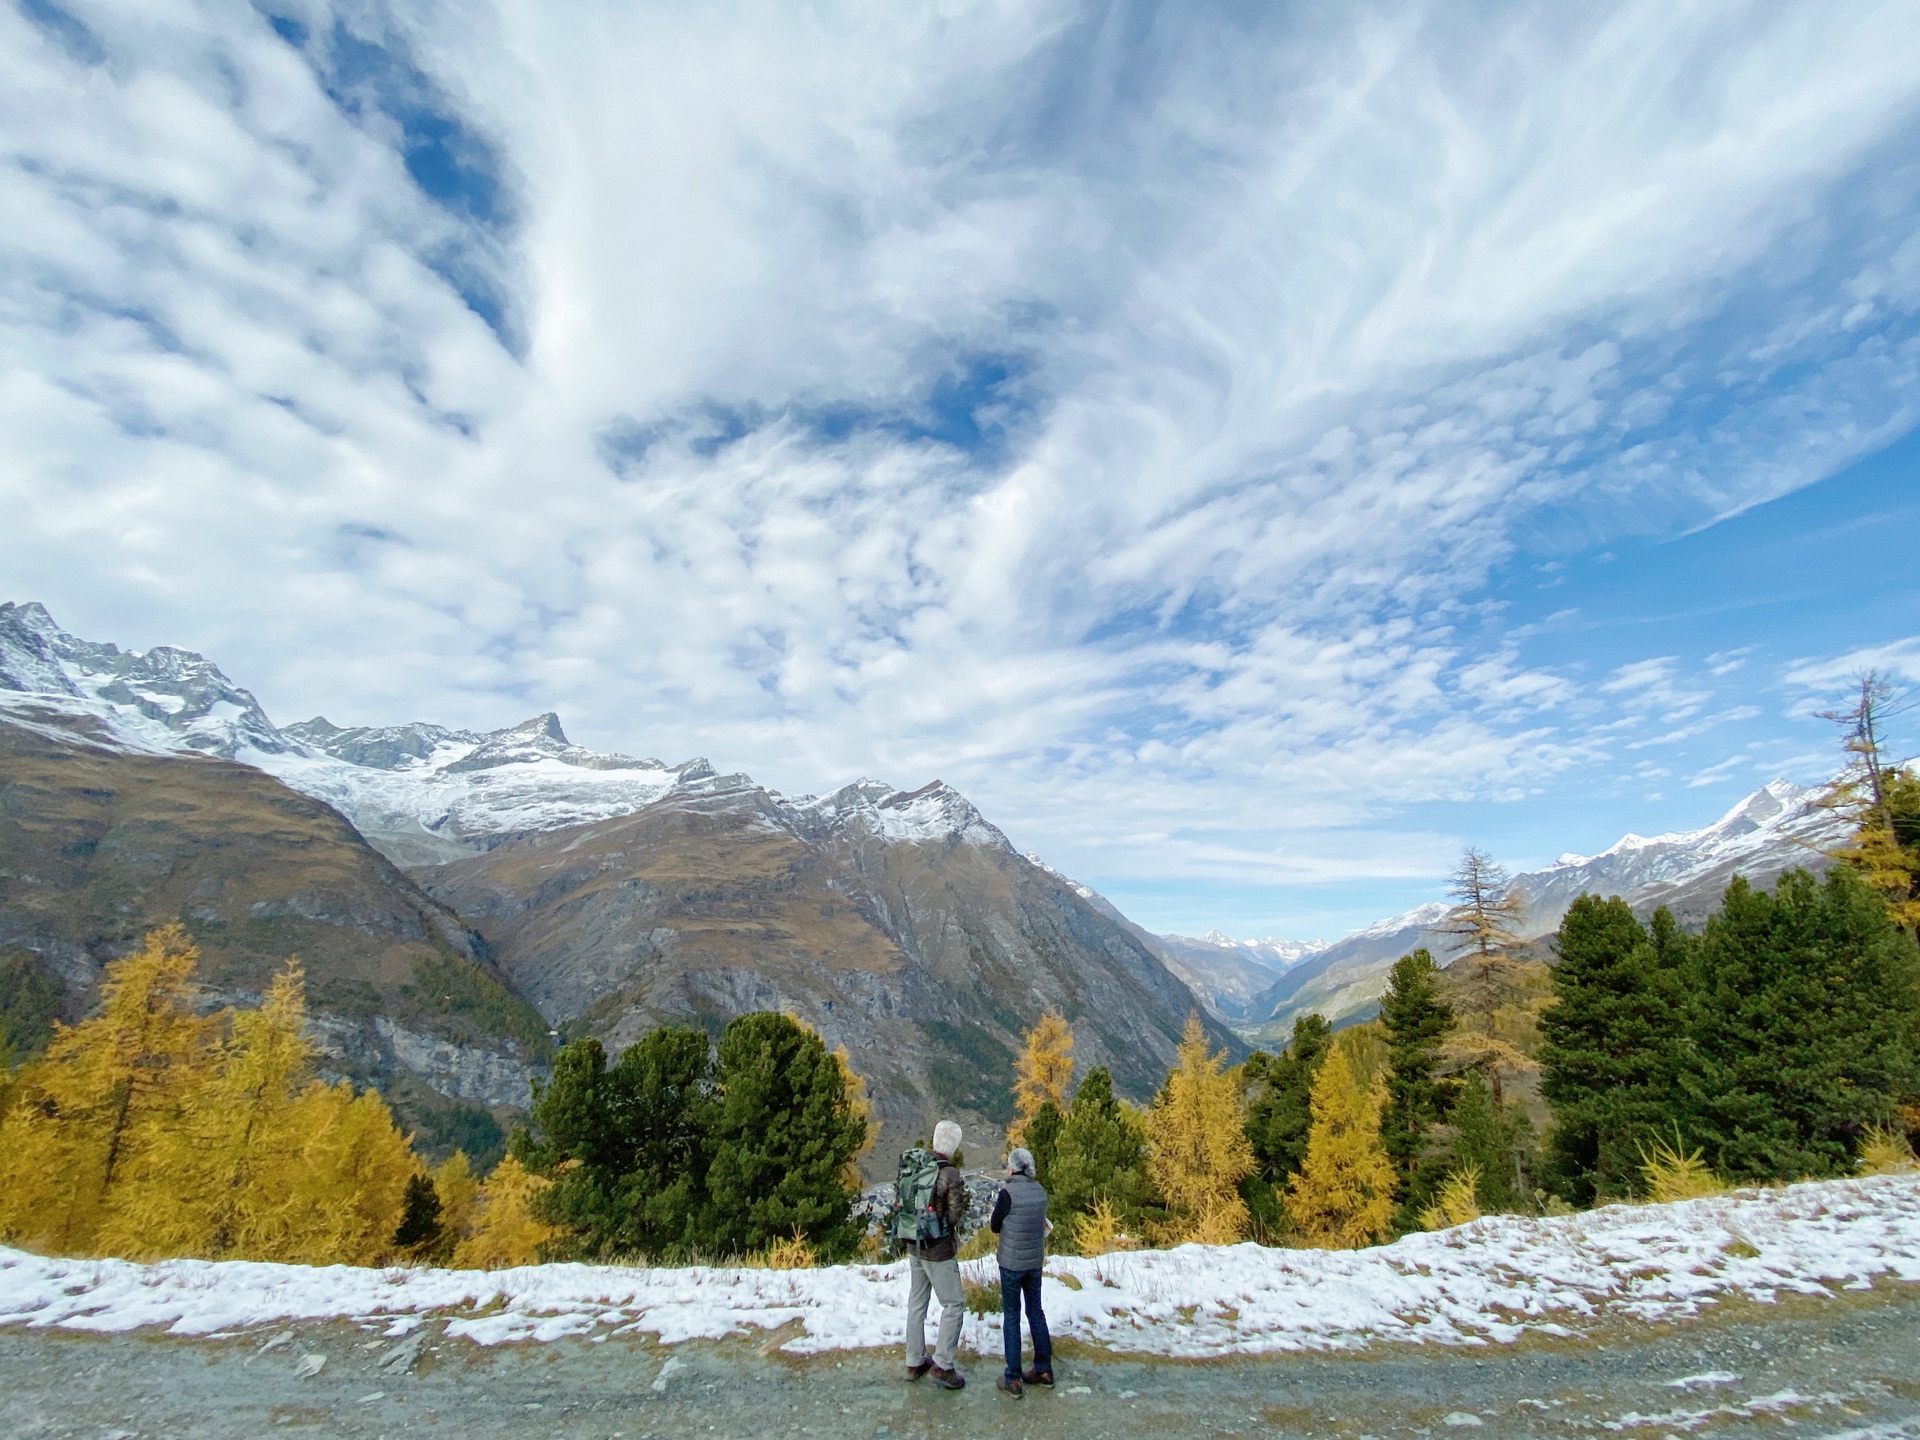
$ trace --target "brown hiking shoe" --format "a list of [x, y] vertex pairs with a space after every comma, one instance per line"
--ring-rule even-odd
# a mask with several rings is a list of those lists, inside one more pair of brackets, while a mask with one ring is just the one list
[[1054, 1377], [1050, 1369], [1033, 1369], [1025, 1372], [1023, 1378], [1025, 1383], [1029, 1385], [1041, 1385], [1050, 1387], [1054, 1385]]
[[924, 1359], [916, 1364], [911, 1364], [906, 1367], [906, 1377], [909, 1382], [918, 1381], [930, 1371], [933, 1367], [931, 1359]]
[[1016, 1399], [1022, 1398], [1024, 1391], [1022, 1379], [1010, 1379], [1003, 1375], [996, 1378], [996, 1388], [1002, 1392]]
[[943, 1388], [951, 1390], [959, 1390], [964, 1388], [966, 1384], [965, 1377], [958, 1372], [957, 1368], [949, 1369], [933, 1366], [931, 1371], [933, 1379]]

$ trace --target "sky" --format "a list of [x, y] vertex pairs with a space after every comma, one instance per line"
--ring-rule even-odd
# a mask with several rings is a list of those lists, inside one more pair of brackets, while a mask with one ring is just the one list
[[1339, 4], [521, 4], [8, 0], [0, 20], [0, 599], [37, 600], [86, 638], [199, 650], [256, 693], [274, 719], [499, 727], [552, 708], [578, 743], [676, 762], [697, 754], [792, 794], [861, 778], [955, 784], [1012, 838], [1158, 930], [1329, 937], [1436, 896], [1466, 843], [1519, 868], [1712, 819], [1769, 778], [1818, 781], [1838, 756], [1823, 710], [1869, 665], [1920, 683], [1920, 484], [1920, 8], [1911, 3]]

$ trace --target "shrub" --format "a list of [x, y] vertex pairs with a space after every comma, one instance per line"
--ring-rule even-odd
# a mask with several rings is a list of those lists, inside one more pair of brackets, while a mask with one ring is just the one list
[[1705, 1163], [1701, 1149], [1683, 1153], [1677, 1133], [1673, 1145], [1659, 1140], [1649, 1149], [1643, 1149], [1642, 1174], [1649, 1198], [1658, 1203], [1695, 1199], [1722, 1193], [1728, 1188]]
[[1480, 1180], [1480, 1168], [1471, 1165], [1449, 1175], [1442, 1185], [1433, 1204], [1423, 1209], [1419, 1217], [1422, 1227], [1430, 1232], [1467, 1223], [1479, 1218], [1481, 1213], [1477, 1199]]

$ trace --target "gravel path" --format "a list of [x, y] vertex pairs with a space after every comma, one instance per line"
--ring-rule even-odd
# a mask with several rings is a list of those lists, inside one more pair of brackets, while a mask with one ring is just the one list
[[767, 1338], [662, 1348], [642, 1338], [483, 1347], [440, 1337], [438, 1322], [400, 1342], [337, 1320], [201, 1341], [150, 1335], [99, 1337], [7, 1327], [0, 1334], [0, 1432], [10, 1437], [84, 1437], [93, 1440], [305, 1434], [377, 1437], [413, 1433], [484, 1437], [777, 1437], [1094, 1436], [1107, 1440], [1139, 1435], [1401, 1437], [1629, 1436], [1629, 1440], [1708, 1434], [1920, 1440], [1920, 1288], [1889, 1283], [1871, 1293], [1730, 1310], [1684, 1326], [1618, 1332], [1605, 1341], [1531, 1342], [1509, 1350], [1380, 1347], [1369, 1354], [1187, 1364], [1062, 1355], [1057, 1389], [1014, 1402], [993, 1390], [994, 1362], [966, 1356], [973, 1383], [959, 1395], [903, 1382], [896, 1359], [863, 1353], [796, 1360], [772, 1353]]

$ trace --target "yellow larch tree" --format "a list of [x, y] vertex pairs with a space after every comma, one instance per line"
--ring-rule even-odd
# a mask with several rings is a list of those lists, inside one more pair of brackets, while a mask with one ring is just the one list
[[199, 957], [184, 928], [175, 923], [150, 933], [140, 949], [106, 967], [99, 1013], [74, 1027], [59, 1027], [44, 1056], [20, 1076], [0, 1152], [0, 1238], [69, 1253], [92, 1253], [129, 1177], [141, 1173], [155, 1144], [177, 1125], [205, 1083], [218, 1021], [194, 1015], [189, 980]]
[[1378, 1082], [1363, 1089], [1344, 1046], [1333, 1045], [1322, 1064], [1311, 1091], [1311, 1123], [1305, 1160], [1283, 1199], [1289, 1217], [1311, 1244], [1326, 1248], [1359, 1248], [1385, 1236], [1391, 1231], [1395, 1172], [1380, 1138], [1384, 1087]]
[[1234, 1242], [1244, 1236], [1250, 1218], [1237, 1186], [1255, 1165], [1245, 1126], [1244, 1103], [1240, 1088], [1224, 1069], [1225, 1052], [1210, 1052], [1207, 1036], [1197, 1014], [1190, 1014], [1173, 1069], [1146, 1117], [1149, 1174], [1164, 1199], [1183, 1219], [1179, 1239], [1221, 1244]]
[[511, 1153], [500, 1161], [481, 1188], [473, 1231], [455, 1250], [454, 1264], [462, 1268], [496, 1269], [537, 1263], [541, 1246], [563, 1232], [535, 1217], [532, 1201], [552, 1182], [528, 1171]]
[[473, 1173], [469, 1159], [463, 1150], [457, 1149], [433, 1171], [431, 1177], [440, 1206], [440, 1237], [432, 1250], [432, 1258], [441, 1262], [450, 1260], [457, 1246], [467, 1238], [474, 1224], [480, 1185]]
[[1072, 1079], [1074, 1034], [1067, 1020], [1056, 1011], [1048, 1010], [1026, 1035], [1024, 1047], [1015, 1061], [1015, 1120], [1008, 1133], [1009, 1143], [1018, 1144], [1031, 1120], [1046, 1102], [1051, 1101], [1060, 1109], [1066, 1109], [1066, 1090]]
[[390, 1110], [376, 1090], [355, 1094], [350, 1082], [329, 1085], [314, 1081], [292, 1104], [287, 1120], [300, 1141], [287, 1173], [277, 1178], [285, 1198], [276, 1222], [278, 1258], [298, 1263], [370, 1265], [384, 1262], [393, 1252], [393, 1239], [403, 1214], [407, 1182], [424, 1169], [407, 1136], [396, 1127]]
[[286, 1213], [291, 1173], [302, 1160], [302, 1142], [292, 1123], [295, 1098], [310, 1081], [315, 1051], [305, 1034], [304, 975], [295, 958], [271, 982], [259, 1009], [225, 1012], [226, 1033], [179, 1119], [146, 1154], [102, 1233], [103, 1249], [133, 1257], [196, 1255], [213, 1258], [282, 1259], [287, 1254]]

